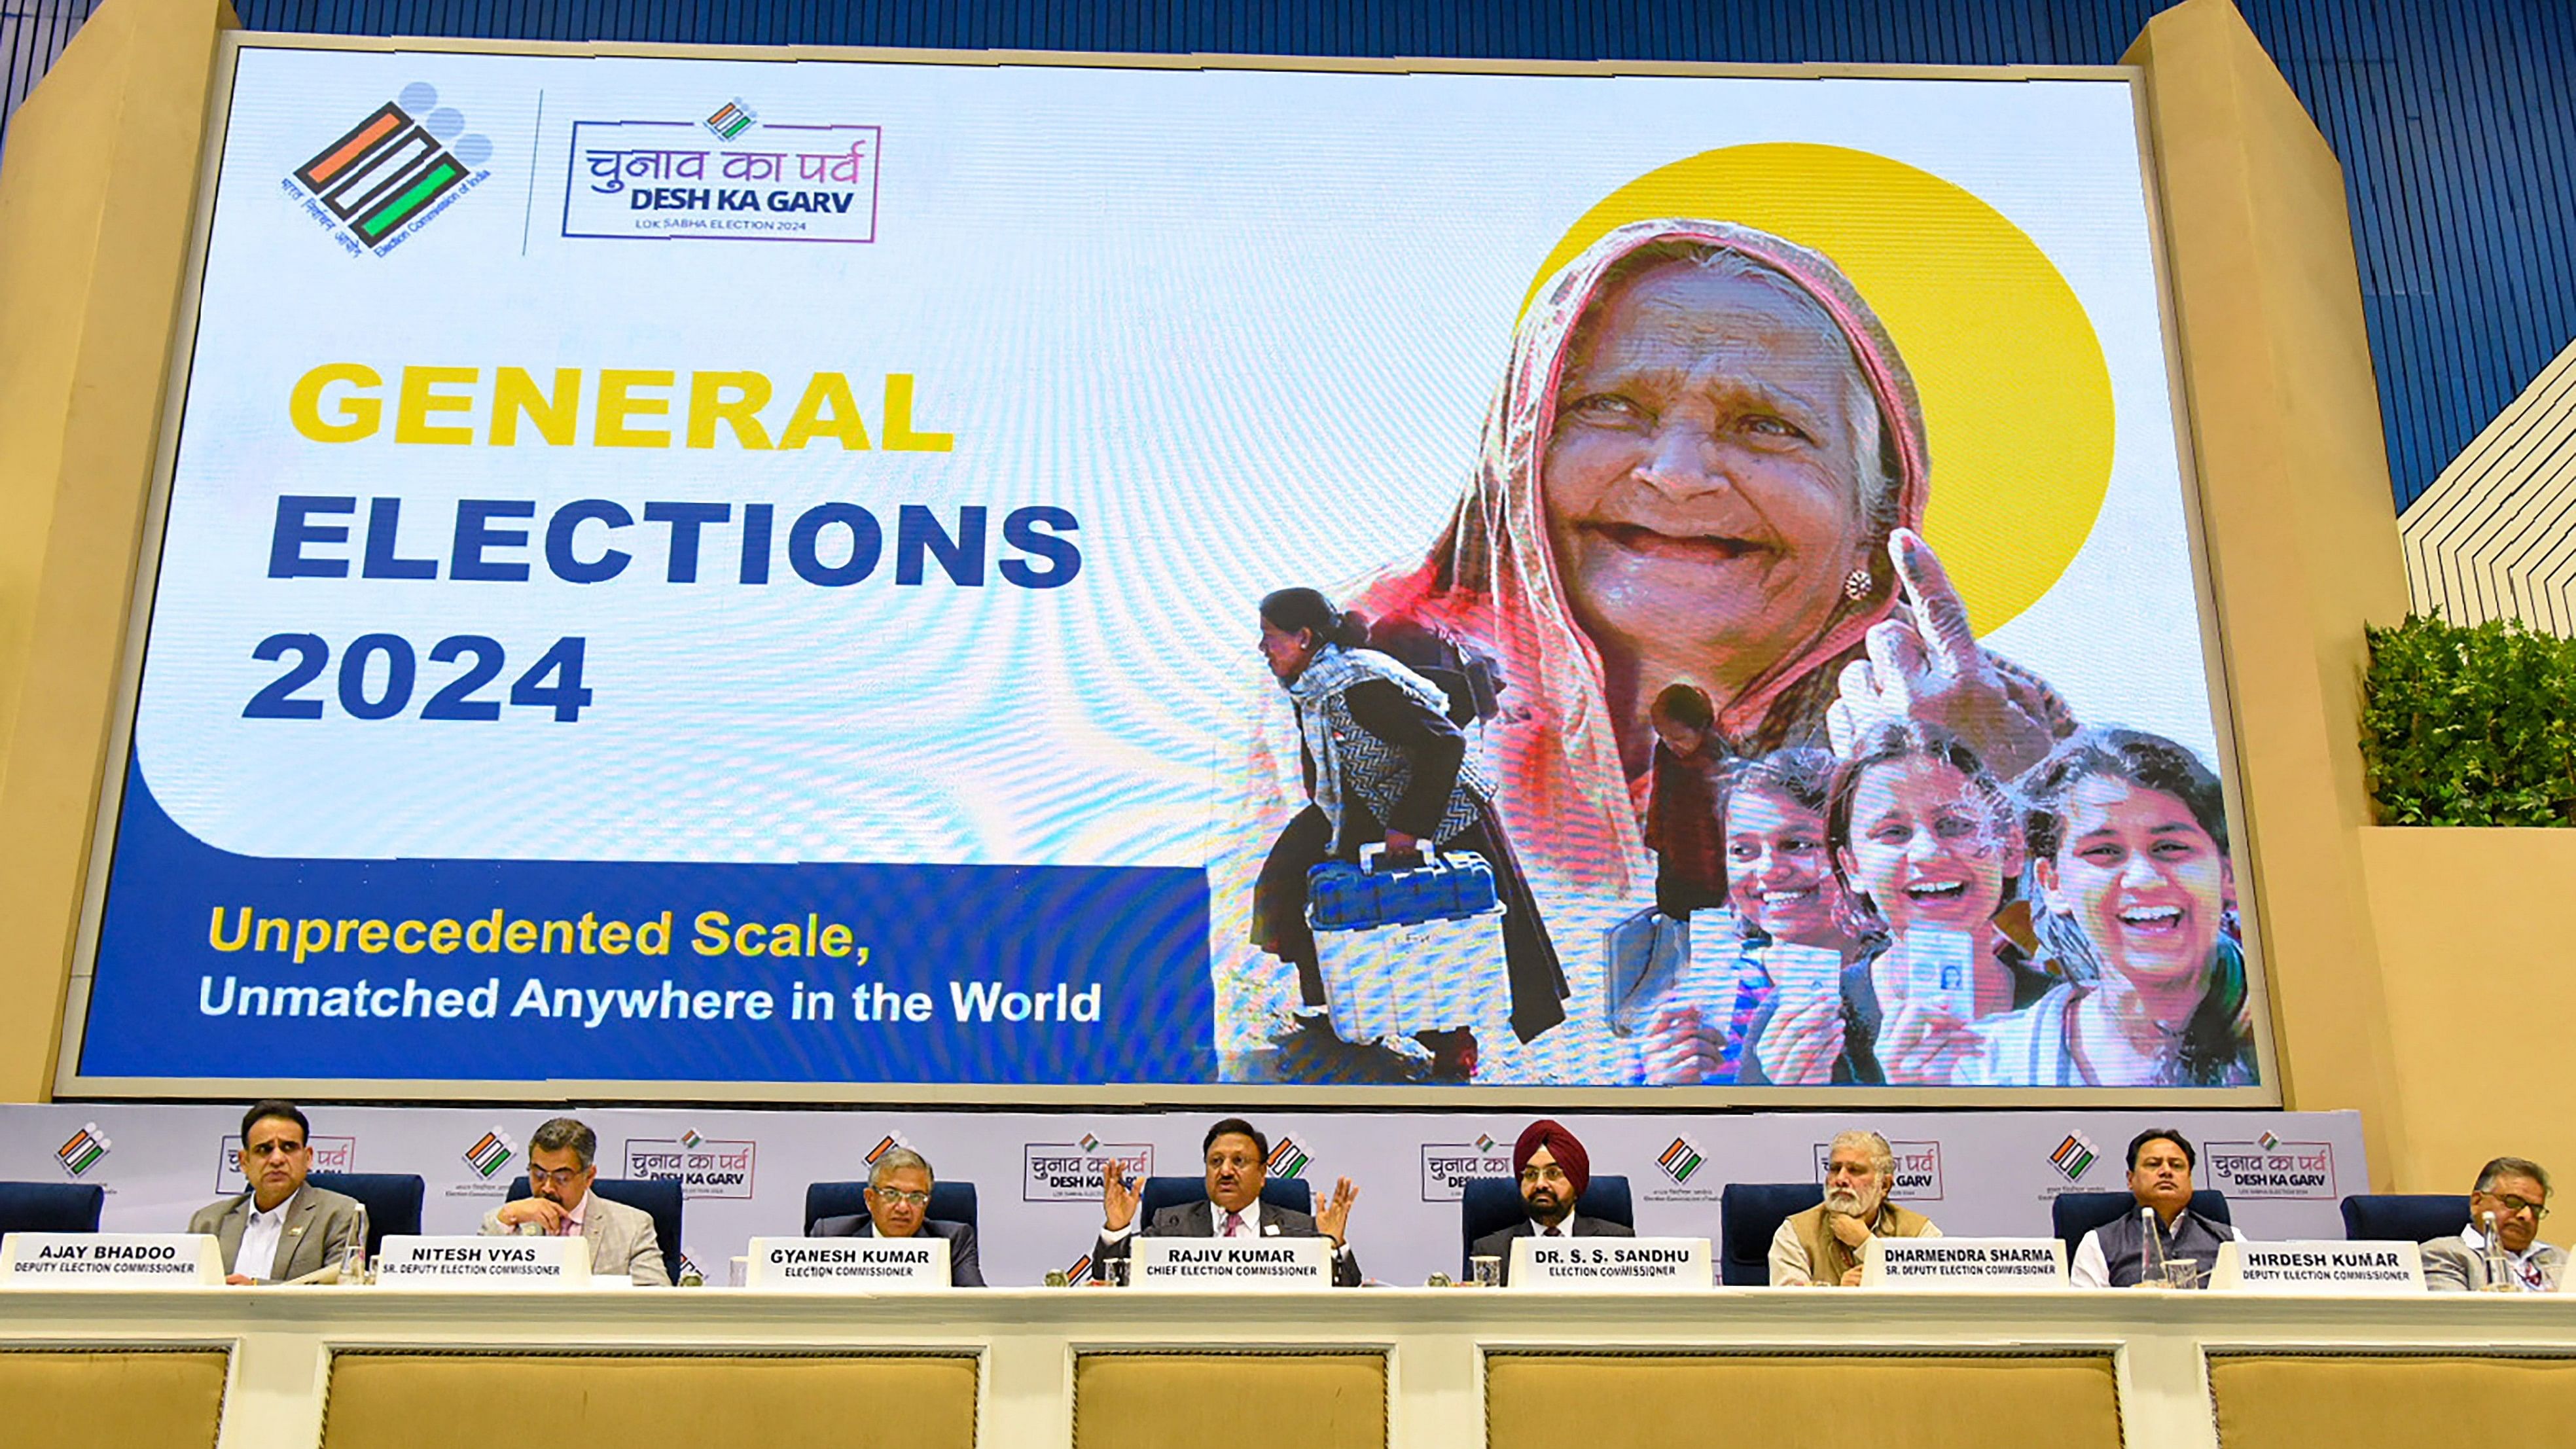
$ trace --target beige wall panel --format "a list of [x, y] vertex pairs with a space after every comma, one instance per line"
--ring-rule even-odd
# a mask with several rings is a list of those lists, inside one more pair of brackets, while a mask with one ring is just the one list
[[[2373, 828], [2360, 833], [2371, 889], [2370, 906], [2384, 962], [2395, 1073], [2404, 1084], [2405, 1151], [2393, 1164], [2396, 1191], [2467, 1193], [2479, 1165], [2497, 1155], [2530, 1156], [2554, 1172], [2576, 1173], [2576, 1118], [2557, 1069], [2576, 1021], [2576, 975], [2565, 968], [2576, 952], [2576, 830]], [[2542, 1236], [2563, 1242], [2554, 1219]]]
[[1382, 1354], [1246, 1351], [1211, 1353], [1097, 1353], [1080, 1356], [1075, 1369], [1073, 1449], [1355, 1449], [1382, 1449], [1387, 1441], [1387, 1364]]
[[218, 33], [236, 23], [225, 0], [110, 0], [90, 19], [15, 118], [0, 180], [0, 921], [0, 1100], [48, 1098], [95, 807], [111, 722], [196, 188]]
[[2408, 602], [2339, 164], [2228, 0], [2191, 0], [2154, 18], [2127, 58], [2145, 68], [2213, 583], [2224, 639], [2251, 838], [2236, 850], [2240, 872], [2252, 865], [2289, 1106], [2362, 1109], [2374, 1165], [2402, 1157], [2379, 971], [2356, 831], [2371, 820], [2357, 743], [2365, 623], [2395, 623]]
[[1557, 1449], [1590, 1444], [1656, 1445], [1722, 1442], [1734, 1449], [1804, 1449], [1850, 1437], [1878, 1449], [1982, 1449], [1998, 1445], [2047, 1445], [2054, 1449], [2120, 1449], [2122, 1433], [2115, 1374], [2108, 1356], [1802, 1356], [1752, 1353], [1739, 1355], [1631, 1356], [1499, 1353], [1486, 1359], [1488, 1449]]
[[450, 1355], [387, 1352], [339, 1354], [333, 1359], [324, 1424], [323, 1449], [436, 1449], [476, 1441], [514, 1441], [640, 1449], [973, 1449], [977, 1424], [977, 1363], [970, 1357], [835, 1355]]
[[0, 1449], [77, 1445], [112, 1446], [116, 1449], [211, 1449], [217, 1439], [225, 1394], [228, 1356], [222, 1351], [104, 1351], [0, 1351], [0, 1437]]
[[2209, 1369], [2222, 1449], [2378, 1449], [2410, 1449], [2455, 1442], [2463, 1435], [2553, 1444], [2576, 1417], [2576, 1358], [2307, 1356], [2285, 1355], [2213, 1356]]

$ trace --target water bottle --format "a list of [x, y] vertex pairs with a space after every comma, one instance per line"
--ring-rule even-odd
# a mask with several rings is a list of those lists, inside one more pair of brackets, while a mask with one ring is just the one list
[[354, 1218], [350, 1233], [340, 1246], [337, 1282], [344, 1285], [362, 1285], [367, 1281], [370, 1220], [366, 1207], [360, 1203], [354, 1210]]
[[2483, 1234], [2482, 1253], [2487, 1292], [2516, 1292], [2520, 1285], [2500, 1240], [2496, 1215], [2491, 1212], [2483, 1213], [2481, 1225]]
[[2152, 1206], [2142, 1206], [2139, 1214], [2142, 1233], [2140, 1253], [2140, 1282], [2151, 1287], [2162, 1287], [2165, 1280], [2163, 1261], [2164, 1253], [2157, 1216]]

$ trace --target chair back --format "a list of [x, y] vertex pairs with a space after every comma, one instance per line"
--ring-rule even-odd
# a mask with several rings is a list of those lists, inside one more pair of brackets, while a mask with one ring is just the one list
[[[2051, 1201], [2052, 1231], [2065, 1245], [2070, 1264], [2083, 1236], [2122, 1217], [2135, 1214], [2140, 1206], [2130, 1192], [2062, 1193]], [[2215, 1190], [2197, 1190], [2186, 1208], [2225, 1227], [2233, 1223], [2224, 1194]]]
[[1768, 1253], [1771, 1241], [1784, 1219], [1822, 1203], [1822, 1185], [1812, 1183], [1728, 1184], [1721, 1192], [1719, 1273], [1721, 1283], [1730, 1286], [1766, 1286], [1769, 1281]]
[[0, 1182], [0, 1232], [97, 1233], [104, 1203], [104, 1188], [95, 1184], [39, 1182]]
[[[1155, 1214], [1164, 1209], [1207, 1199], [1204, 1177], [1156, 1176], [1146, 1178], [1141, 1194], [1139, 1223], [1150, 1223]], [[1305, 1180], [1298, 1178], [1270, 1178], [1265, 1181], [1261, 1194], [1261, 1201], [1275, 1207], [1311, 1216], [1313, 1209], [1312, 1189]]]
[[[1509, 1178], [1477, 1178], [1463, 1181], [1461, 1203], [1462, 1275], [1472, 1275], [1471, 1251], [1475, 1241], [1528, 1215], [1516, 1180]], [[1591, 1178], [1575, 1206], [1575, 1215], [1613, 1221], [1634, 1229], [1633, 1202], [1627, 1177], [1607, 1174]]]
[[2439, 1238], [2456, 1236], [2471, 1225], [2467, 1194], [2368, 1194], [2343, 1197], [2340, 1204], [2347, 1240], [2401, 1240], [2421, 1243]]
[[[653, 1218], [657, 1245], [662, 1252], [668, 1274], [675, 1284], [680, 1274], [683, 1195], [682, 1183], [675, 1179], [611, 1179], [603, 1177], [593, 1179], [590, 1191], [599, 1196], [645, 1212]], [[514, 1177], [504, 1200], [514, 1201], [530, 1197], [529, 1180], [524, 1176]]]
[[[825, 1218], [862, 1215], [867, 1211], [863, 1195], [867, 1181], [816, 1182], [808, 1187], [800, 1232], [810, 1232], [815, 1223]], [[971, 1227], [978, 1227], [976, 1187], [971, 1181], [935, 1181], [924, 1215], [926, 1220], [961, 1223]]]
[[354, 1198], [364, 1206], [368, 1214], [366, 1251], [370, 1264], [376, 1260], [383, 1239], [388, 1235], [413, 1236], [421, 1234], [425, 1194], [425, 1178], [412, 1174], [314, 1172], [308, 1173], [308, 1185]]

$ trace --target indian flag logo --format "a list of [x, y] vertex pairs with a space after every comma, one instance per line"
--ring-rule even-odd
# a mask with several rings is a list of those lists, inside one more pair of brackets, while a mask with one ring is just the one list
[[728, 102], [704, 120], [705, 126], [720, 139], [730, 141], [757, 122], [757, 117], [738, 98]]
[[87, 1123], [57, 1149], [56, 1158], [70, 1176], [78, 1178], [110, 1151], [111, 1144], [94, 1123]]
[[691, 1129], [684, 1129], [679, 1136], [679, 1142], [686, 1149], [694, 1151], [703, 1145], [705, 1140], [702, 1135]]
[[2069, 1181], [2078, 1180], [2098, 1157], [2098, 1146], [2084, 1134], [2079, 1131], [2069, 1133], [2050, 1155], [2051, 1164]]
[[1282, 1137], [1274, 1146], [1268, 1158], [1267, 1170], [1269, 1174], [1289, 1178], [1298, 1177], [1310, 1160], [1309, 1156], [1292, 1138]]
[[1658, 1158], [1659, 1168], [1677, 1185], [1685, 1184], [1704, 1164], [1704, 1156], [1687, 1138], [1676, 1136]]
[[1097, 1151], [1101, 1144], [1101, 1140], [1096, 1135], [1086, 1131], [1078, 1140], [1085, 1153], [1092, 1153]]
[[2259, 1135], [2258, 1140], [2263, 1149], [2268, 1153], [2278, 1149], [2282, 1140], [2274, 1133], [2267, 1130]]
[[1063, 1270], [1064, 1277], [1070, 1283], [1080, 1283], [1090, 1277], [1093, 1264], [1092, 1254], [1084, 1253], [1076, 1259]]
[[864, 1156], [864, 1163], [872, 1167], [885, 1155], [896, 1148], [910, 1146], [900, 1134], [887, 1134], [881, 1138], [880, 1142]]
[[463, 1160], [481, 1177], [489, 1179], [513, 1159], [516, 1151], [515, 1140], [497, 1127], [485, 1134], [463, 1153]]
[[1496, 1140], [1489, 1134], [1479, 1133], [1473, 1141], [1480, 1154], [1491, 1154], [1498, 1144]]

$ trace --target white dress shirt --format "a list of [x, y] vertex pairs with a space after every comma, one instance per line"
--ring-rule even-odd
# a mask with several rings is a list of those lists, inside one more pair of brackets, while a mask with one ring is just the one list
[[254, 1204], [240, 1240], [232, 1272], [258, 1281], [268, 1281], [273, 1274], [286, 1215], [297, 1195], [291, 1194], [274, 1208], [265, 1211], [257, 1210]]
[[[2543, 1245], [2536, 1237], [2521, 1253], [2503, 1251], [2510, 1269], [2518, 1277], [2520, 1289], [2527, 1292], [2543, 1292], [2554, 1291], [2547, 1268], [2535, 1257]], [[2460, 1235], [2474, 1256], [2482, 1256], [2487, 1240], [2476, 1226], [2464, 1227]]]

